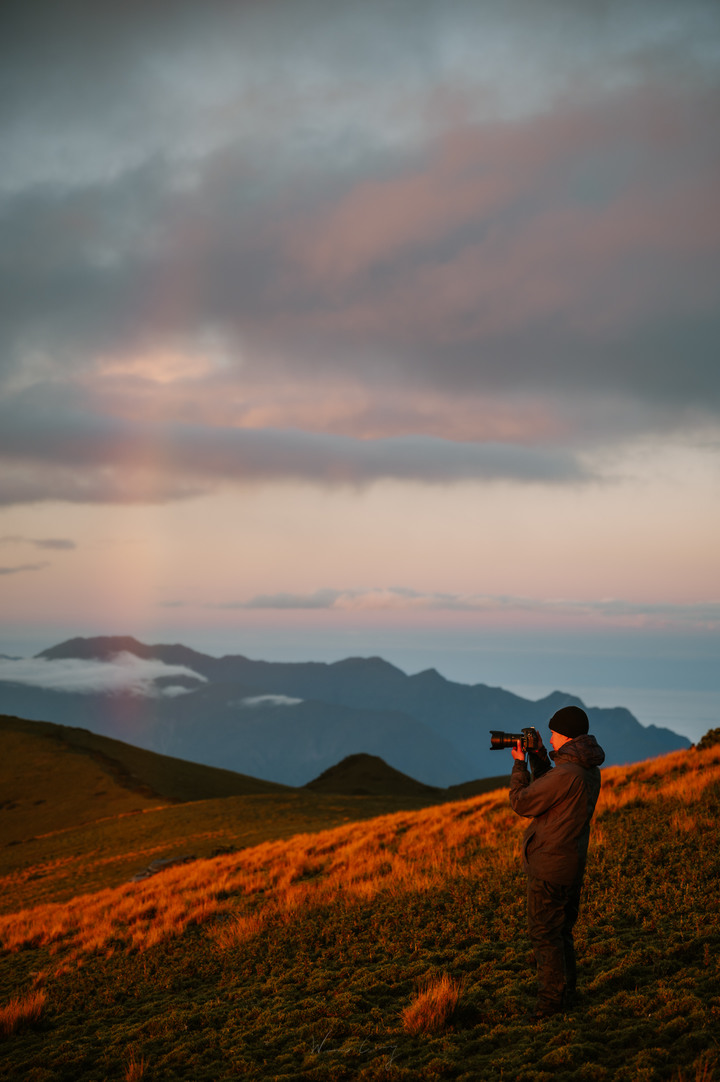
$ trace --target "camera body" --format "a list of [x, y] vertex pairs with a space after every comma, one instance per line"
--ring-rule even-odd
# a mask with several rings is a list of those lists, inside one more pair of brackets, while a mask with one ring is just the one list
[[535, 727], [524, 727], [520, 734], [515, 734], [492, 730], [490, 750], [499, 750], [513, 748], [519, 740], [524, 753], [539, 751], [542, 746], [542, 737]]

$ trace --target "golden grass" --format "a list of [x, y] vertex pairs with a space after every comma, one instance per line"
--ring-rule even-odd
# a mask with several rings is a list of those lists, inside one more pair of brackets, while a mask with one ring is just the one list
[[166, 804], [168, 800], [139, 793], [121, 785], [98, 763], [85, 754], [80, 754], [54, 740], [29, 732], [20, 732], [0, 725], [4, 755], [0, 761], [0, 784], [4, 805], [0, 819], [0, 845], [9, 843], [108, 818]]
[[692, 1068], [688, 1071], [682, 1070], [674, 1076], [676, 1082], [713, 1082], [717, 1077], [719, 1065], [717, 1052], [713, 1050], [708, 1050], [700, 1056]]
[[630, 766], [606, 768], [603, 772], [603, 783], [597, 807], [597, 814], [616, 810], [631, 803], [639, 801], [647, 802], [658, 798], [671, 799], [675, 798], [688, 805], [695, 803], [709, 785], [720, 781], [720, 744], [702, 751], [693, 748], [676, 752]]
[[[515, 865], [519, 858], [519, 838], [526, 823], [510, 810], [506, 791], [496, 791], [466, 800], [410, 812], [400, 812], [323, 831], [265, 843], [242, 851], [172, 867], [150, 879], [0, 916], [0, 942], [5, 950], [14, 951], [33, 946], [49, 948], [55, 957], [55, 968], [82, 963], [98, 950], [109, 953], [119, 947], [143, 950], [183, 932], [189, 925], [202, 925], [218, 949], [226, 949], [259, 933], [269, 921], [287, 918], [302, 907], [330, 902], [337, 898], [370, 899], [382, 891], [401, 893], [433, 890], [451, 877]], [[690, 831], [694, 828], [691, 807], [709, 783], [720, 780], [720, 747], [682, 752], [631, 766], [606, 769], [592, 844], [603, 844], [602, 814], [638, 800], [674, 799], [674, 828]]]
[[453, 979], [447, 973], [438, 978], [426, 978], [421, 987], [417, 998], [401, 1012], [401, 1018], [404, 1031], [412, 1036], [422, 1033], [437, 1033], [445, 1029], [457, 1006], [462, 989], [462, 983]]
[[[517, 837], [519, 822], [503, 799], [501, 811], [494, 793], [469, 800], [412, 813], [402, 812], [317, 833], [297, 835], [290, 840], [269, 842], [244, 851], [170, 868], [150, 879], [77, 897], [65, 903], [50, 903], [0, 917], [0, 943], [7, 950], [46, 946], [78, 961], [98, 950], [112, 950], [120, 944], [140, 949], [181, 933], [189, 924], [203, 924], [214, 918], [219, 943], [254, 933], [269, 918], [315, 901], [325, 901], [341, 892], [347, 897], [370, 898], [381, 890], [427, 890], [464, 866], [466, 849], [485, 861], [517, 859], [517, 849], [508, 853], [507, 838]], [[500, 836], [503, 840], [502, 851], [494, 847]]]
[[40, 1019], [46, 1000], [46, 992], [41, 990], [35, 990], [24, 996], [14, 998], [4, 1006], [0, 1007], [0, 1036], [7, 1037], [26, 1025], [30, 1025]]
[[125, 1069], [124, 1078], [125, 1082], [137, 1082], [144, 1077], [146, 1066], [144, 1057], [137, 1058], [135, 1050], [129, 1052], [125, 1062]]

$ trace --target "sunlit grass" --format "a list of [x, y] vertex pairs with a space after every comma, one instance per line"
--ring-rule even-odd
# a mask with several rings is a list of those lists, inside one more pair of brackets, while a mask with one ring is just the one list
[[22, 996], [15, 997], [8, 1003], [0, 1008], [0, 1036], [6, 1037], [14, 1033], [24, 1026], [31, 1025], [40, 1019], [46, 999], [46, 991], [36, 990]]
[[[485, 873], [490, 865], [507, 869], [519, 861], [518, 841], [525, 824], [509, 808], [505, 791], [413, 812], [403, 812], [312, 834], [299, 834], [288, 840], [264, 843], [246, 850], [171, 868], [147, 881], [82, 895], [64, 903], [52, 903], [0, 917], [0, 944], [7, 950], [47, 946], [82, 963], [84, 957], [99, 950], [128, 946], [143, 950], [169, 937], [181, 935], [187, 926], [232, 916], [232, 933], [224, 923], [214, 933], [223, 942], [229, 934], [236, 939], [256, 932], [271, 917], [312, 904], [326, 904], [339, 895], [369, 900], [381, 890], [400, 893], [432, 890], [454, 875]], [[701, 752], [680, 752], [631, 767], [613, 767], [605, 771], [593, 839], [595, 847], [603, 843], [602, 817], [639, 801], [677, 800], [671, 819], [677, 830], [692, 831], [695, 817], [690, 810], [709, 785], [720, 781], [720, 747]]]
[[422, 982], [417, 998], [402, 1011], [402, 1022], [405, 1032], [412, 1035], [441, 1032], [447, 1026], [457, 1007], [463, 984], [444, 973], [440, 978], [427, 978]]
[[[518, 858], [516, 841], [520, 824], [503, 799], [500, 803], [496, 794], [487, 794], [471, 800], [410, 813], [399, 813], [318, 833], [298, 835], [289, 840], [266, 843], [240, 852], [171, 868], [149, 880], [80, 896], [65, 903], [52, 903], [0, 917], [0, 944], [7, 950], [47, 946], [80, 962], [88, 955], [102, 949], [113, 950], [122, 945], [144, 950], [168, 937], [180, 935], [189, 924], [201, 924], [235, 912], [242, 905], [252, 905], [252, 919], [242, 912], [235, 922], [235, 937], [275, 915], [311, 904], [326, 903], [339, 894], [370, 900], [380, 889], [398, 892], [431, 890], [448, 877], [470, 869], [479, 861], [504, 865]], [[221, 938], [229, 933], [222, 927]]]

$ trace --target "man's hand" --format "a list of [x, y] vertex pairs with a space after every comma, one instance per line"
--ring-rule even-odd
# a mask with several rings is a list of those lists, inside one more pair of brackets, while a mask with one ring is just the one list
[[522, 742], [518, 740], [515, 744], [511, 749], [511, 754], [514, 759], [518, 761], [525, 761], [525, 753], [522, 747]]

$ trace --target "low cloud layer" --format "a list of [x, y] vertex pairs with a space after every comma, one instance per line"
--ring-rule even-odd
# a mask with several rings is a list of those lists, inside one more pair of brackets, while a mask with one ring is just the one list
[[42, 22], [18, 4], [6, 13], [0, 51], [3, 66], [0, 291], [0, 503], [168, 502], [231, 484], [300, 480], [320, 485], [399, 479], [439, 484], [466, 479], [575, 484], [597, 479], [603, 454], [639, 437], [683, 440], [716, 437], [720, 420], [720, 137], [719, 10], [712, 2], [655, 0], [573, 7], [560, 2], [335, 5], [317, 0], [232, 5], [166, 2], [96, 11], [85, 4], [44, 5]]
[[266, 694], [257, 696], [247, 697], [239, 701], [237, 706], [249, 708], [260, 706], [279, 707], [296, 705], [304, 701], [301, 699], [279, 694]]
[[422, 610], [494, 614], [503, 613], [536, 613], [548, 616], [597, 617], [607, 621], [652, 627], [684, 626], [714, 630], [720, 629], [720, 601], [695, 604], [645, 603], [614, 599], [583, 600], [563, 599], [543, 599], [503, 595], [458, 594], [421, 591], [400, 587], [368, 589], [322, 589], [306, 595], [282, 593], [271, 595], [259, 595], [246, 601], [223, 603], [219, 608], [282, 610], [323, 610], [346, 611], [375, 610]]
[[128, 693], [140, 696], [174, 696], [185, 693], [187, 689], [178, 685], [157, 686], [156, 681], [161, 678], [176, 677], [189, 677], [204, 683], [206, 678], [183, 666], [168, 665], [156, 660], [144, 660], [126, 652], [116, 656], [112, 661], [32, 658], [12, 660], [0, 659], [0, 682], [16, 683], [56, 691], [86, 694], [99, 693]]

